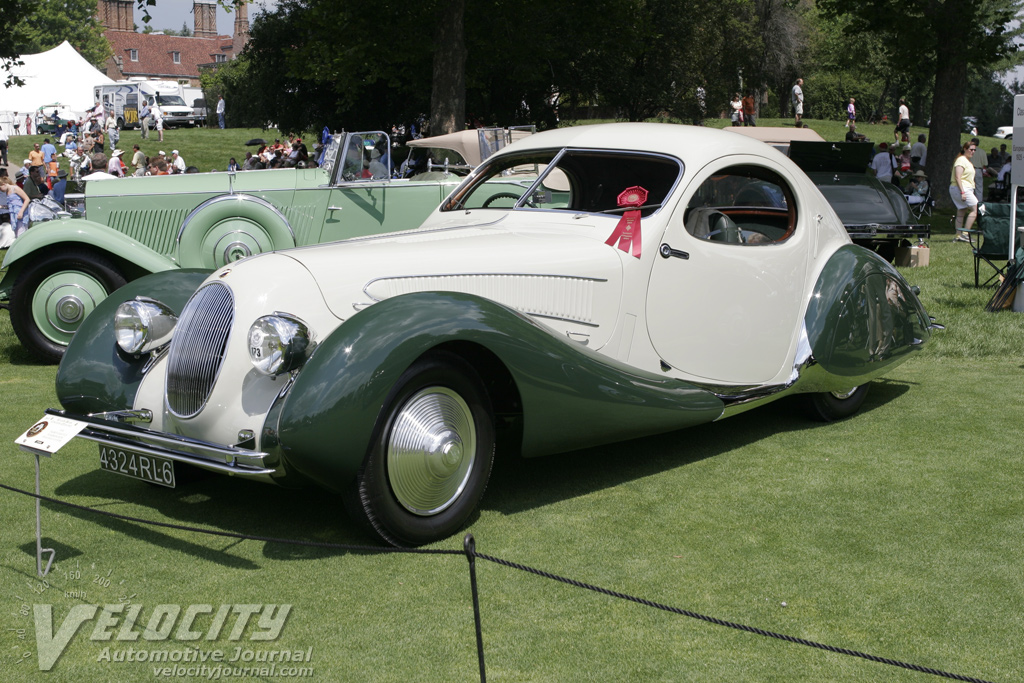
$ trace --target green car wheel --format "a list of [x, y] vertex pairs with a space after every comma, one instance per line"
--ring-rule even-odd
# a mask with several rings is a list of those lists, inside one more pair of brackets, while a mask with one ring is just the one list
[[397, 546], [417, 546], [455, 533], [465, 524], [482, 497], [491, 472], [495, 447], [494, 420], [487, 392], [477, 372], [462, 357], [446, 352], [432, 352], [415, 363], [402, 375], [384, 406], [370, 450], [348, 498], [348, 507], [354, 518], [363, 520], [371, 531], [385, 541]]
[[16, 280], [11, 296], [11, 320], [14, 331], [25, 348], [44, 361], [55, 363], [60, 361], [68, 344], [82, 322], [105, 297], [126, 284], [126, 279], [107, 257], [87, 250], [70, 250], [46, 255], [26, 267]]

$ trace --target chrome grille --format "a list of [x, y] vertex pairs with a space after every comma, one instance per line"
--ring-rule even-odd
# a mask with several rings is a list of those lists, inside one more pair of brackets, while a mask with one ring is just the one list
[[230, 333], [233, 317], [233, 299], [230, 291], [226, 286], [215, 282], [204, 287], [194, 294], [183, 310], [169, 349], [166, 392], [168, 407], [173, 414], [185, 418], [193, 417], [203, 409], [216, 381]]

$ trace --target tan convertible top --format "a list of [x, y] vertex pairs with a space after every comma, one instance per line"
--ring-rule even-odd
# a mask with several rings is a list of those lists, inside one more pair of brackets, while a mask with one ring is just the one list
[[[512, 142], [532, 133], [532, 131], [515, 129], [506, 130], [499, 128], [482, 128], [465, 130], [438, 136], [411, 140], [405, 143], [408, 147], [450, 149], [458, 152], [471, 166], [476, 167], [488, 156], [504, 146], [506, 142], [506, 136], [510, 134]], [[481, 151], [485, 149], [489, 150], [486, 156]]]
[[769, 144], [787, 144], [792, 141], [810, 141], [821, 142], [825, 139], [812, 129], [804, 127], [799, 128], [791, 127], [747, 127], [738, 126], [724, 128], [724, 130], [744, 135]]

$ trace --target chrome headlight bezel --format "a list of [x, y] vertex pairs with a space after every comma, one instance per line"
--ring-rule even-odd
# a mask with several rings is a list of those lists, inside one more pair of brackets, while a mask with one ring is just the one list
[[169, 344], [178, 321], [177, 315], [166, 305], [156, 300], [140, 296], [119, 305], [114, 317], [114, 333], [117, 346], [126, 354], [139, 355], [159, 350]]
[[251, 325], [247, 334], [247, 343], [250, 359], [257, 372], [268, 376], [275, 377], [299, 368], [303, 365], [316, 346], [313, 333], [305, 322], [296, 316], [286, 313], [276, 312], [259, 318]]

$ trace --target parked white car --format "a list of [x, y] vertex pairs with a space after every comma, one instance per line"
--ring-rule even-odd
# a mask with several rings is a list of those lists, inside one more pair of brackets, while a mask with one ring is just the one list
[[998, 128], [994, 135], [994, 137], [1005, 139], [1012, 139], [1013, 135], [1013, 126], [1003, 126]]
[[804, 393], [813, 416], [828, 420], [849, 416], [861, 407], [870, 383], [924, 345], [934, 327], [912, 288], [888, 262], [852, 243], [841, 221], [809, 178], [786, 157], [762, 142], [707, 128], [643, 123], [574, 127], [531, 135], [486, 160], [415, 230], [255, 255], [208, 273], [174, 269], [134, 281], [102, 301], [73, 339], [59, 369], [56, 391], [67, 415], [88, 424], [79, 436], [99, 443], [101, 468], [171, 487], [181, 464], [287, 485], [317, 484], [341, 493], [351, 514], [381, 540], [416, 546], [446, 537], [467, 523], [484, 494], [494, 458], [543, 455], [639, 437], [720, 419], [790, 394]]

